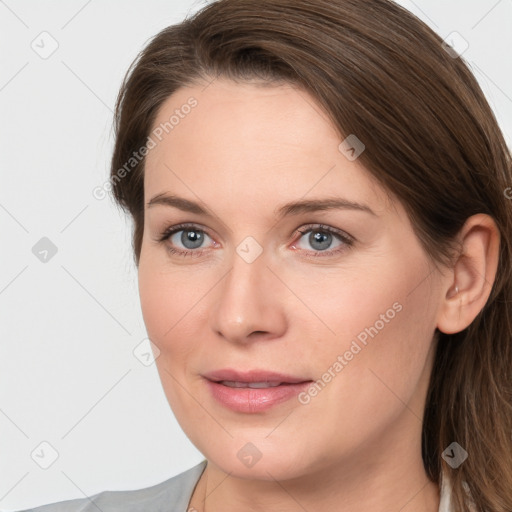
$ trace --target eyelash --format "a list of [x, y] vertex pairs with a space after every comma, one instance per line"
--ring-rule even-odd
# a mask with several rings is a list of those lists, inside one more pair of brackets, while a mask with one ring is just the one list
[[[345, 251], [353, 246], [355, 240], [347, 234], [332, 227], [321, 224], [309, 225], [306, 228], [295, 230], [302, 235], [299, 239], [305, 234], [313, 231], [332, 234], [341, 241], [343, 245], [334, 250], [318, 251], [313, 251], [308, 257], [329, 257]], [[200, 232], [210, 236], [207, 231], [194, 224], [179, 224], [165, 229], [155, 241], [163, 243], [176, 233], [184, 230], [188, 230]], [[184, 257], [188, 256], [195, 257], [201, 256], [206, 249], [190, 250], [185, 250], [177, 249], [166, 244], [166, 249], [170, 254]]]

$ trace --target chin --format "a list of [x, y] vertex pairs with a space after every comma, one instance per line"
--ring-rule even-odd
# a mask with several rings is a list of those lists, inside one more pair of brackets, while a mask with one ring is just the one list
[[217, 466], [225, 473], [235, 478], [271, 481], [277, 480], [282, 481], [301, 477], [308, 474], [307, 464], [304, 460], [304, 454], [298, 443], [291, 447], [273, 445], [266, 440], [267, 447], [262, 446], [264, 441], [255, 443], [235, 441], [233, 447], [218, 447], [221, 449], [204, 451], [206, 458], [212, 463]]

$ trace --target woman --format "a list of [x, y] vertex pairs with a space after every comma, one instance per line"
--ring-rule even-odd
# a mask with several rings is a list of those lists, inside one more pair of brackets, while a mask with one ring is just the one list
[[121, 88], [116, 109], [116, 140], [110, 176], [114, 198], [134, 220], [133, 244], [143, 314], [166, 397], [183, 430], [206, 459], [183, 474], [146, 489], [101, 494], [42, 507], [38, 511], [213, 511], [307, 510], [451, 512], [469, 510], [503, 512], [512, 510], [512, 310], [511, 238], [512, 234], [512, 177], [510, 153], [484, 95], [461, 58], [417, 18], [388, 0], [220, 0], [209, 5], [193, 17], [158, 34], [133, 64]]

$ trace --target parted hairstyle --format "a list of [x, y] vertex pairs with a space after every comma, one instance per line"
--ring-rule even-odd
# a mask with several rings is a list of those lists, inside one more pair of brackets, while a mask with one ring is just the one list
[[[110, 180], [114, 201], [133, 218], [133, 254], [138, 268], [144, 227], [144, 158], [132, 159], [132, 155], [147, 144], [160, 106], [170, 95], [183, 86], [207, 83], [221, 76], [241, 83], [248, 80], [270, 85], [288, 83], [308, 91], [328, 114], [341, 139], [355, 133], [366, 147], [359, 160], [384, 189], [403, 204], [424, 250], [433, 264], [449, 264], [460, 253], [455, 239], [467, 218], [480, 212], [492, 216], [500, 232], [499, 265], [489, 299], [474, 321], [460, 333], [448, 334], [435, 330], [438, 341], [425, 407], [422, 430], [422, 456], [427, 476], [440, 485], [441, 471], [448, 473], [453, 487], [453, 506], [457, 512], [468, 510], [468, 490], [478, 512], [511, 512], [512, 506], [512, 156], [486, 98], [464, 60], [444, 45], [442, 38], [405, 9], [388, 0], [221, 0], [212, 2], [183, 22], [167, 27], [151, 39], [128, 69], [117, 99], [114, 122], [115, 144], [111, 163]], [[454, 440], [468, 452], [468, 458], [456, 469], [443, 460], [442, 453]]]

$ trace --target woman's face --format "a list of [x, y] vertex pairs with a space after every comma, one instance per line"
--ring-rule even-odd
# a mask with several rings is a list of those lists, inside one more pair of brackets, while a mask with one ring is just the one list
[[[422, 250], [401, 204], [390, 199], [355, 157], [363, 146], [352, 136], [345, 147], [329, 120], [309, 94], [290, 86], [261, 86], [217, 80], [209, 84], [180, 89], [163, 104], [156, 119], [145, 170], [145, 223], [139, 270], [139, 286], [143, 316], [149, 336], [160, 352], [156, 362], [166, 396], [183, 430], [209, 461], [236, 477], [287, 479], [345, 463], [354, 471], [389, 455], [391, 447], [406, 446], [412, 457], [420, 457], [421, 422], [433, 355], [433, 339], [441, 290], [439, 277]], [[158, 241], [169, 228], [176, 230], [165, 241]], [[355, 152], [342, 150], [355, 142]]]

